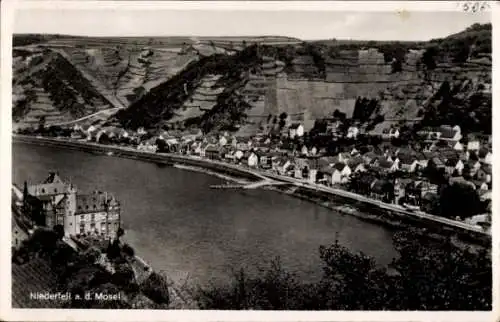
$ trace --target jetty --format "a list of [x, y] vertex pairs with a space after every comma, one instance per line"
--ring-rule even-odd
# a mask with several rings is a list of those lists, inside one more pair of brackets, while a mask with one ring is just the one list
[[266, 186], [288, 185], [290, 185], [290, 183], [271, 180], [264, 180], [260, 181], [247, 184], [229, 184], [215, 185], [211, 185], [210, 188], [215, 189], [255, 189]]

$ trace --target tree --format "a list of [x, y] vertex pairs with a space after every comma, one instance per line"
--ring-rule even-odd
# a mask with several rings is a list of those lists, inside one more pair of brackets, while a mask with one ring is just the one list
[[454, 218], [457, 216], [463, 218], [467, 218], [484, 212], [480, 199], [476, 191], [470, 186], [456, 183], [447, 186], [441, 191], [440, 198], [440, 215], [449, 218]]
[[38, 131], [41, 133], [43, 133], [45, 129], [46, 119], [45, 115], [43, 115], [39, 118], [38, 127]]
[[63, 225], [58, 224], [54, 226], [53, 230], [56, 234], [57, 237], [60, 241], [64, 236], [64, 229]]
[[170, 300], [167, 281], [165, 277], [156, 272], [152, 272], [149, 276], [140, 286], [142, 292], [156, 303], [159, 304], [169, 304]]
[[394, 243], [400, 255], [386, 268], [378, 267], [373, 258], [361, 253], [354, 253], [337, 242], [327, 247], [320, 247], [319, 254], [323, 262], [323, 277], [318, 283], [308, 283], [300, 282], [280, 266], [279, 262], [253, 276], [242, 270], [236, 272], [230, 284], [216, 285], [198, 290], [196, 297], [202, 308], [211, 309], [254, 309], [327, 310], [491, 310], [492, 282], [491, 257], [489, 252], [485, 249], [474, 252], [457, 248], [448, 240], [434, 242], [415, 231], [402, 231], [395, 234]]

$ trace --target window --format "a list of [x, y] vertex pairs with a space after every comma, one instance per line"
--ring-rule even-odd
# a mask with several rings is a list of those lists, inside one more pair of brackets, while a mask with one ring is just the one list
[[45, 193], [45, 189], [43, 188], [41, 189], [42, 193]]
[[57, 193], [58, 192], [57, 188], [54, 188], [54, 193]]

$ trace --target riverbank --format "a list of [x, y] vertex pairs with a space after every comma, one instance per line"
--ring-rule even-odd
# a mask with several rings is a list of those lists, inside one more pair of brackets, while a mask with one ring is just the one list
[[[211, 175], [216, 174], [225, 180], [235, 181], [244, 180], [256, 181], [269, 179], [290, 183], [284, 188], [280, 186], [267, 186], [262, 188], [288, 194], [320, 205], [346, 215], [354, 216], [360, 219], [395, 228], [403, 229], [415, 227], [419, 228], [423, 233], [431, 235], [457, 235], [468, 243], [479, 243], [488, 247], [491, 242], [491, 236], [486, 232], [466, 224], [427, 214], [408, 211], [397, 205], [388, 204], [346, 191], [334, 188], [305, 183], [305, 181], [289, 177], [280, 176], [275, 174], [208, 159], [203, 159], [199, 157], [141, 151], [130, 147], [102, 145], [90, 142], [72, 141], [62, 139], [22, 136], [13, 136], [13, 141], [42, 145], [47, 145], [95, 153], [104, 154], [153, 162], [159, 164], [175, 165], [187, 169], [206, 173]], [[349, 204], [357, 211], [346, 211], [342, 208], [338, 209], [339, 204]], [[297, 187], [289, 190], [289, 186]]]

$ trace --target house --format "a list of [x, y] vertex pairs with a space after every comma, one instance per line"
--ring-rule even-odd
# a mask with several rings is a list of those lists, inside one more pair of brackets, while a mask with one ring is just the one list
[[366, 171], [365, 163], [363, 158], [361, 156], [357, 156], [357, 157], [352, 158], [347, 161], [347, 164], [353, 173], [362, 172]]
[[421, 210], [425, 212], [430, 214], [434, 212], [439, 202], [439, 196], [437, 193], [433, 192], [426, 192], [421, 198], [420, 202], [420, 206]]
[[318, 170], [317, 177], [317, 182], [323, 184], [330, 186], [333, 185], [333, 175], [335, 171], [336, 170], [329, 166], [323, 166]]
[[461, 142], [457, 141], [452, 141], [452, 146], [451, 146], [454, 150], [458, 151], [462, 151], [464, 150], [464, 146]]
[[457, 158], [449, 158], [445, 163], [445, 172], [450, 175], [452, 175], [455, 173], [459, 175], [461, 175], [464, 167], [464, 165], [463, 161]]
[[467, 144], [467, 151], [469, 151], [476, 152], [480, 150], [481, 146], [480, 141], [476, 139], [471, 139], [473, 140], [469, 140], [469, 142]]
[[370, 164], [370, 168], [381, 173], [387, 173], [394, 172], [400, 169], [397, 162], [391, 162], [384, 159], [376, 159]]
[[138, 146], [137, 147], [138, 150], [148, 152], [153, 153], [157, 152], [158, 148], [156, 140], [156, 138], [151, 138], [143, 142], [140, 142]]
[[351, 155], [349, 153], [345, 152], [340, 152], [339, 154], [338, 152], [337, 159], [338, 157], [338, 162], [345, 163], [349, 162], [348, 161], [351, 157]]
[[453, 177], [449, 179], [448, 183], [451, 185], [457, 184], [458, 185], [467, 186], [474, 190], [476, 190], [476, 186], [474, 183], [474, 182], [467, 180], [464, 178], [460, 176], [456, 177]]
[[[394, 127], [389, 127], [391, 128], [384, 128], [379, 136], [383, 139], [390, 139], [397, 138], [400, 136], [400, 132], [398, 128]], [[380, 124], [382, 124], [381, 122]]]
[[372, 163], [375, 159], [379, 159], [379, 158], [383, 157], [383, 154], [375, 152], [376, 151], [370, 151], [363, 154], [362, 158], [363, 158], [365, 163], [368, 164]]
[[289, 158], [287, 157], [280, 157], [276, 159], [273, 165], [273, 170], [277, 171], [280, 175], [285, 175], [288, 173], [287, 172], [292, 165], [292, 164]]
[[234, 155], [236, 160], [241, 160], [244, 156], [244, 154], [246, 150], [244, 151], [240, 149], [239, 149], [235, 151]]
[[336, 163], [333, 167], [334, 171], [332, 174], [332, 184], [344, 183], [347, 182], [352, 172], [350, 168], [347, 164], [339, 162], [340, 163]]
[[114, 237], [117, 231], [120, 227], [120, 204], [112, 195], [104, 192], [97, 191], [86, 195], [77, 194], [76, 198], [75, 227], [75, 235], [89, 234], [106, 236], [108, 238]]
[[214, 160], [219, 159], [220, 159], [220, 151], [218, 147], [214, 144], [210, 143], [203, 143], [201, 147], [201, 152], [200, 156], [203, 157]]
[[15, 215], [14, 214], [11, 218], [11, 226], [12, 224], [11, 234], [12, 238], [11, 239], [11, 244], [14, 249], [19, 249], [21, 246], [23, 241], [27, 240], [29, 238], [30, 234], [30, 229], [28, 225], [20, 218], [19, 218]]
[[382, 179], [375, 179], [372, 183], [370, 187], [370, 197], [374, 199], [383, 201], [388, 203], [393, 201], [394, 199], [394, 187], [392, 183], [390, 181]]
[[476, 190], [481, 191], [489, 191], [489, 187], [488, 183], [485, 182], [481, 180], [473, 180], [471, 181], [474, 185]]
[[487, 183], [491, 183], [492, 179], [492, 167], [489, 165], [484, 164], [481, 168], [478, 169], [473, 177], [475, 180], [479, 180]]
[[295, 158], [294, 163], [293, 161], [294, 169], [294, 177], [297, 178], [307, 178], [310, 167], [308, 159], [304, 158]]
[[419, 206], [421, 205], [422, 197], [427, 193], [436, 193], [437, 195], [438, 190], [438, 186], [427, 181], [423, 180], [416, 180], [406, 185], [405, 190], [405, 201], [410, 204], [414, 205]]
[[85, 137], [86, 137], [87, 141], [92, 141], [92, 140], [96, 135], [98, 131], [97, 131], [98, 129], [93, 125], [82, 125], [80, 128], [80, 130]]
[[293, 123], [295, 124], [291, 124], [288, 130], [289, 132], [289, 137], [293, 139], [294, 138], [299, 137], [303, 137], [304, 133], [304, 127], [302, 124], [298, 123]]
[[117, 231], [120, 227], [120, 206], [117, 200], [110, 194], [103, 192], [95, 192], [89, 195], [77, 194], [77, 188], [71, 183], [67, 183], [62, 180], [56, 172], [51, 172], [46, 180], [40, 184], [31, 185], [29, 186], [25, 182], [24, 195], [28, 197], [24, 199], [25, 209], [35, 210], [28, 203], [32, 205], [36, 203], [38, 208], [39, 214], [43, 216], [44, 226], [52, 228], [55, 225], [63, 225], [65, 236], [75, 236], [83, 233], [95, 235], [99, 235], [106, 238], [110, 238], [115, 236]]
[[305, 146], [302, 146], [300, 154], [303, 156], [305, 156], [309, 155], [309, 152], [307, 146], [303, 145]]
[[310, 151], [310, 155], [313, 156], [317, 155], [318, 151], [318, 150], [317, 148], [313, 146]]
[[224, 146], [228, 144], [228, 140], [226, 136], [220, 136], [218, 140], [219, 147], [220, 146]]
[[191, 153], [198, 156], [201, 156], [202, 152], [201, 146], [202, 148], [202, 143], [200, 141], [196, 141], [191, 144], [190, 149]]
[[258, 166], [259, 162], [259, 158], [257, 154], [256, 153], [252, 151], [249, 155], [247, 159], [247, 163], [249, 167], [254, 167], [254, 168]]
[[457, 142], [461, 140], [462, 138], [461, 130], [459, 126], [457, 125], [452, 127], [447, 125], [444, 125], [439, 127], [439, 132], [440, 134], [439, 139], [441, 140]]
[[407, 172], [413, 173], [414, 172], [421, 167], [421, 163], [420, 162], [414, 154], [406, 153], [398, 153], [396, 159], [399, 163], [398, 165], [400, 169], [401, 170]]
[[337, 121], [329, 122], [328, 123], [326, 127], [326, 132], [329, 133], [333, 135], [335, 135], [339, 134], [339, 132], [342, 126], [342, 122], [339, 120], [335, 120]]
[[352, 156], [356, 156], [360, 154], [360, 153], [356, 147], [353, 147], [350, 152], [351, 157]]
[[488, 149], [483, 147], [484, 148], [479, 149], [478, 153], [478, 157], [481, 162], [491, 165], [492, 163], [492, 154]]
[[235, 151], [233, 149], [229, 149], [225, 148], [227, 149], [223, 149], [222, 156], [224, 160], [231, 163], [235, 163], [236, 161]]
[[308, 175], [307, 179], [308, 183], [315, 183], [317, 182], [317, 178], [318, 170], [315, 168], [309, 168], [308, 171]]
[[360, 130], [358, 126], [353, 125], [349, 127], [347, 132], [346, 137], [352, 139], [356, 139], [360, 132]]
[[405, 194], [406, 188], [406, 186], [414, 181], [413, 179], [399, 178], [397, 178], [394, 183], [394, 197], [395, 197], [394, 201], [397, 205], [398, 204], [402, 203], [399, 201], [404, 200], [406, 193]]

